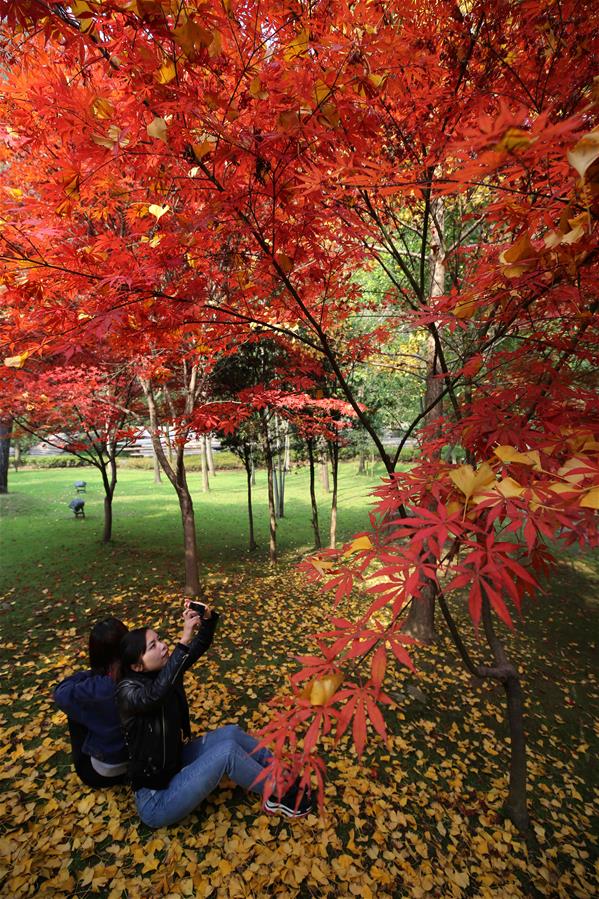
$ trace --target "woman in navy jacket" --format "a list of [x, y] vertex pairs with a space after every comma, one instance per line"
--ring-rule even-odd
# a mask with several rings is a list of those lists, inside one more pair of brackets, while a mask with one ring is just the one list
[[54, 695], [55, 702], [68, 718], [74, 766], [79, 777], [86, 785], [98, 788], [127, 782], [127, 752], [116, 703], [116, 681], [118, 670], [118, 658], [120, 641], [128, 631], [127, 627], [116, 618], [108, 618], [97, 623], [92, 629], [89, 640], [90, 670], [79, 672], [65, 679], [55, 688]]

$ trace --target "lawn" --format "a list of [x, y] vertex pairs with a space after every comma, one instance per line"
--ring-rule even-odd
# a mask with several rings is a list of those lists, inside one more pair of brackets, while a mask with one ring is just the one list
[[[539, 848], [530, 851], [499, 815], [506, 787], [507, 752], [501, 690], [471, 682], [442, 632], [437, 645], [414, 652], [419, 673], [389, 672], [386, 685], [397, 705], [388, 711], [389, 746], [372, 739], [360, 764], [347, 742], [327, 746], [329, 770], [325, 815], [292, 823], [262, 814], [258, 800], [226, 785], [181, 825], [153, 832], [139, 823], [127, 788], [96, 793], [81, 785], [70, 770], [64, 717], [53, 707], [50, 687], [66, 673], [85, 664], [85, 639], [91, 621], [111, 611], [134, 625], [149, 621], [175, 636], [181, 598], [181, 541], [177, 502], [170, 484], [154, 485], [151, 471], [122, 471], [115, 501], [113, 546], [101, 546], [102, 492], [95, 470], [22, 471], [11, 479], [11, 495], [0, 497], [2, 565], [0, 611], [2, 624], [0, 720], [3, 734], [0, 892], [8, 897], [140, 897], [168, 896], [263, 897], [465, 897], [592, 896], [599, 887], [594, 839], [599, 805], [595, 772], [598, 700], [596, 656], [598, 566], [592, 557], [565, 557], [545, 596], [528, 609], [509, 646], [523, 673], [526, 694], [532, 812]], [[264, 474], [258, 473], [256, 509], [259, 552], [250, 556], [246, 551], [245, 484], [240, 472], [219, 473], [208, 496], [200, 492], [200, 475], [193, 475], [203, 584], [224, 618], [210, 656], [186, 677], [196, 732], [233, 721], [254, 730], [267, 719], [269, 700], [295, 668], [293, 655], [309, 647], [309, 634], [323, 623], [326, 605], [317, 589], [305, 585], [294, 564], [312, 546], [306, 471], [289, 474], [286, 516], [278, 529], [283, 560], [275, 567], [268, 564]], [[339, 526], [342, 537], [366, 526], [369, 482], [349, 463], [342, 467]], [[86, 520], [75, 520], [67, 505], [78, 477], [87, 479]], [[364, 601], [358, 594], [345, 612], [357, 611]], [[468, 645], [479, 654], [474, 634], [468, 632]], [[320, 495], [325, 532], [327, 497]]]

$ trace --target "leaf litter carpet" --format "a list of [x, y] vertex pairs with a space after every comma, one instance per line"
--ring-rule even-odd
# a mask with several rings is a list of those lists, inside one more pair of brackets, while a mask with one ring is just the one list
[[[532, 814], [538, 849], [530, 851], [499, 812], [506, 793], [508, 760], [502, 691], [471, 682], [444, 636], [433, 649], [418, 649], [414, 655], [419, 674], [390, 668], [384, 685], [397, 704], [385, 713], [390, 736], [387, 747], [371, 734], [361, 764], [346, 737], [337, 747], [327, 742], [328, 776], [324, 815], [292, 822], [262, 813], [259, 798], [223, 783], [207, 802], [179, 825], [153, 831], [138, 822], [130, 790], [92, 791], [80, 783], [70, 767], [65, 717], [52, 704], [51, 687], [74, 669], [85, 667], [85, 643], [90, 622], [111, 612], [134, 626], [148, 622], [175, 639], [181, 598], [173, 589], [148, 595], [132, 589], [117, 596], [91, 596], [87, 608], [63, 610], [51, 628], [38, 619], [27, 640], [3, 643], [1, 726], [0, 894], [11, 899], [28, 896], [148, 899], [152, 897], [398, 897], [591, 897], [599, 888], [593, 828], [599, 806], [597, 789], [591, 785], [597, 680], [576, 649], [518, 631], [510, 646], [525, 674]], [[274, 571], [258, 566], [236, 577], [213, 576], [211, 593], [224, 618], [211, 652], [186, 677], [194, 734], [231, 722], [253, 731], [267, 719], [268, 701], [296, 668], [293, 654], [307, 651], [307, 635], [324, 624], [325, 599], [289, 566]], [[358, 611], [358, 597], [342, 612]]]

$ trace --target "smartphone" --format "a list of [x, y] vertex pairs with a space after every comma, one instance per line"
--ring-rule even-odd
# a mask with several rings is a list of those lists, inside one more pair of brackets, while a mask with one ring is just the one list
[[189, 601], [189, 607], [198, 614], [203, 619], [206, 609], [206, 605], [200, 602], [193, 601]]

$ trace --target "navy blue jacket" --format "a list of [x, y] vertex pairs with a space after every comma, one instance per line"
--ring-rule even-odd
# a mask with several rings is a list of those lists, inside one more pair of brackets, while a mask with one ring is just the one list
[[56, 704], [69, 717], [86, 728], [87, 732], [82, 748], [83, 752], [109, 764], [116, 764], [127, 760], [127, 752], [116, 703], [116, 684], [109, 676], [94, 674], [91, 670], [74, 674], [63, 681], [55, 688], [54, 697]]

